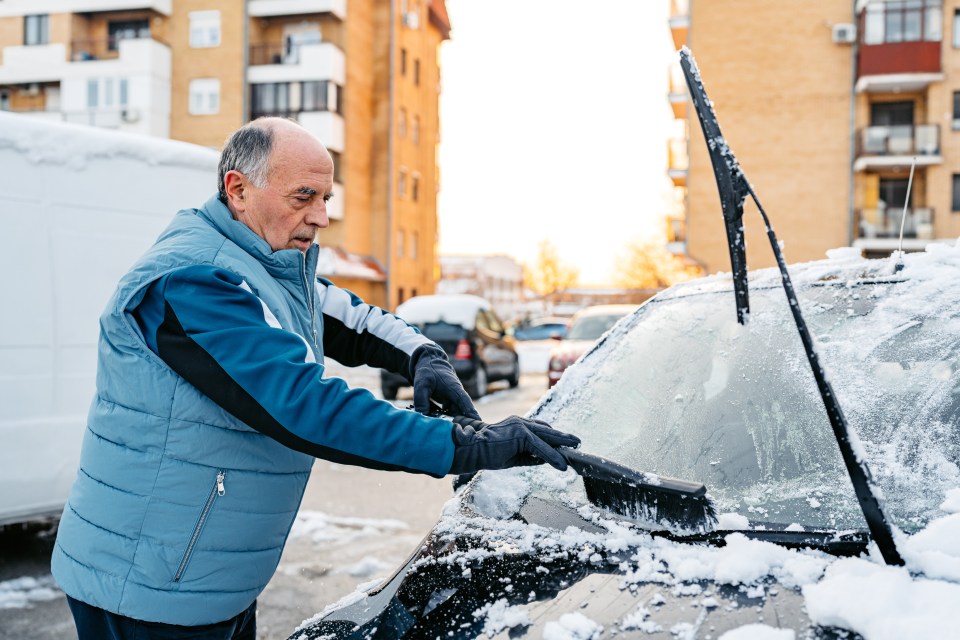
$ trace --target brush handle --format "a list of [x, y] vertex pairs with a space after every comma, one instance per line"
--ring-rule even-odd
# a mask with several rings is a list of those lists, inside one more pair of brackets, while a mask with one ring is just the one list
[[665, 491], [696, 497], [700, 497], [706, 494], [706, 487], [702, 484], [638, 471], [596, 455], [565, 447], [560, 447], [556, 450], [564, 457], [570, 467], [583, 477], [611, 483], [635, 486], [646, 486]]

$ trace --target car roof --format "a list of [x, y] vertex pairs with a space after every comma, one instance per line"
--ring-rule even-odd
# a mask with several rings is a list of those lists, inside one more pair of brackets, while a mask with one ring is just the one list
[[467, 294], [437, 294], [418, 296], [414, 297], [399, 305], [396, 310], [396, 315], [407, 322], [414, 324], [422, 324], [436, 322], [444, 322], [460, 325], [468, 329], [474, 328], [476, 321], [476, 315], [479, 310], [490, 310], [492, 306], [489, 301], [481, 297]]

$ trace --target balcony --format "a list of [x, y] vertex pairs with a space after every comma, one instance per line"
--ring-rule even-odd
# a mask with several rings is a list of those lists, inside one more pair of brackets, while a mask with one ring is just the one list
[[681, 187], [686, 186], [686, 182], [689, 165], [689, 160], [687, 150], [687, 141], [684, 139], [670, 139], [668, 142], [668, 175], [672, 181], [674, 186]]
[[332, 14], [342, 20], [346, 18], [347, 0], [249, 0], [248, 10], [250, 17], [263, 17], [328, 13]]
[[874, 1], [862, 3], [859, 29], [860, 37], [856, 88], [857, 92], [904, 92], [922, 90], [932, 83], [944, 80], [941, 65], [942, 17], [941, 0], [916, 0], [910, 3]]
[[669, 89], [668, 98], [675, 119], [685, 119], [686, 117], [688, 98], [688, 89], [679, 64], [674, 64], [670, 66], [669, 83]]
[[251, 113], [251, 119], [268, 116], [293, 119], [317, 137], [328, 150], [340, 153], [344, 152], [345, 142], [345, 129], [343, 117], [336, 113], [328, 111], [306, 111], [291, 109], [281, 109], [261, 110], [253, 109]]
[[79, 13], [113, 11], [122, 11], [147, 9], [156, 11], [166, 16], [171, 16], [172, 0], [3, 0], [0, 4], [0, 17], [20, 17], [31, 14]]
[[861, 171], [899, 166], [910, 166], [915, 158], [917, 166], [928, 166], [942, 163], [943, 159], [940, 153], [940, 144], [939, 125], [933, 124], [917, 125], [872, 126], [860, 129], [857, 133], [857, 157], [854, 163], [854, 171]]
[[670, 11], [669, 24], [675, 48], [679, 50], [683, 46], [687, 43], [688, 32], [690, 24], [689, 0], [671, 0], [670, 5]]
[[303, 44], [289, 47], [282, 43], [259, 43], [251, 46], [249, 55], [248, 80], [251, 84], [316, 80], [330, 80], [341, 86], [345, 85], [345, 56], [339, 48], [330, 43]]
[[886, 207], [884, 208], [858, 210], [856, 219], [857, 239], [853, 245], [868, 249], [889, 250], [895, 249], [899, 243], [901, 221], [904, 229], [904, 249], [921, 249], [930, 241], [934, 240], [934, 210], [930, 208], [907, 208], [905, 218], [903, 207]]

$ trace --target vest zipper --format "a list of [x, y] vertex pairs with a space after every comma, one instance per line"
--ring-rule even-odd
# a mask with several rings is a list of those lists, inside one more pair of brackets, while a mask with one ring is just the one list
[[210, 511], [216, 498], [225, 495], [225, 487], [224, 483], [225, 473], [223, 470], [218, 470], [214, 487], [213, 487], [199, 518], [192, 536], [174, 577], [174, 582], [179, 582], [181, 578]]
[[320, 351], [317, 342], [318, 337], [315, 322], [315, 287], [312, 287], [310, 281], [307, 276], [306, 265], [306, 255], [304, 254], [301, 266], [302, 276], [304, 284], [307, 304], [307, 310], [310, 317], [311, 328], [313, 343], [316, 352]]

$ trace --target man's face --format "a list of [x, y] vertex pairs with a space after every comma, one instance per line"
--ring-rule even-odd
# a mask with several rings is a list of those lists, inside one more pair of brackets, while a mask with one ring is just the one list
[[255, 187], [247, 177], [237, 173], [241, 180], [239, 192], [228, 189], [228, 198], [237, 220], [245, 224], [266, 241], [274, 251], [285, 249], [307, 250], [315, 240], [317, 231], [330, 225], [326, 210], [326, 202], [331, 195], [333, 183], [333, 164], [328, 152], [313, 136], [298, 128], [289, 127], [276, 131], [274, 146], [270, 158], [266, 183], [263, 188]]

